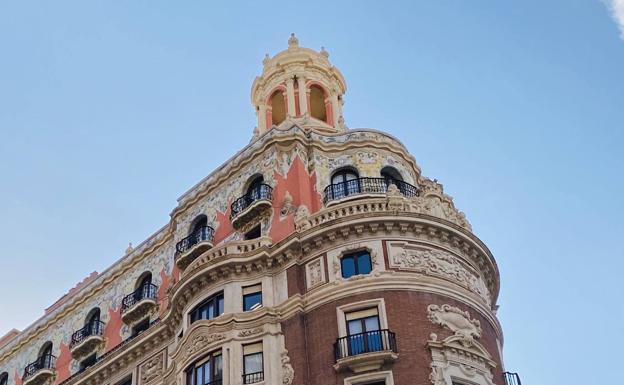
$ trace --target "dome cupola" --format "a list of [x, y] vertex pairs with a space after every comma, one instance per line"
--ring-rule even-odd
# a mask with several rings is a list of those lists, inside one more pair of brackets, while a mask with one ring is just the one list
[[288, 48], [272, 57], [267, 54], [263, 62], [263, 70], [261, 75], [255, 78], [251, 91], [251, 99], [256, 111], [258, 119], [257, 134], [262, 135], [273, 127], [278, 126], [287, 120], [297, 123], [304, 128], [317, 130], [326, 133], [335, 133], [345, 131], [344, 121], [342, 115], [343, 96], [346, 90], [346, 83], [340, 71], [328, 61], [329, 53], [323, 48], [319, 51], [301, 47], [295, 35], [291, 34], [288, 43]]

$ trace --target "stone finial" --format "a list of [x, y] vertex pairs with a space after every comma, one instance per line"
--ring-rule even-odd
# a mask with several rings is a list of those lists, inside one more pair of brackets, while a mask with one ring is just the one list
[[266, 53], [264, 58], [262, 62], [264, 64], [262, 65], [267, 65], [270, 60], [270, 57], [268, 53]]
[[321, 47], [320, 54], [326, 58], [329, 58], [329, 54], [324, 47]]
[[131, 253], [134, 249], [131, 242], [130, 242], [126, 250], [125, 249], [125, 253], [126, 255]]
[[296, 37], [294, 33], [291, 33], [291, 35], [289, 39], [288, 40], [288, 44], [289, 48], [295, 48], [299, 46], [299, 41], [297, 37]]

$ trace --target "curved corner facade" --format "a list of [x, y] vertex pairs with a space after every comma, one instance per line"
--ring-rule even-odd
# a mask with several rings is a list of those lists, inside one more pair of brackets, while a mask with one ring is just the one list
[[287, 50], [265, 60], [263, 74], [253, 82], [252, 101], [260, 119], [252, 143], [178, 199], [168, 224], [137, 247], [129, 247], [122, 259], [101, 274], [91, 276], [50, 307], [42, 318], [22, 332], [5, 339], [0, 348], [0, 381], [15, 385], [64, 384], [206, 385], [277, 384], [287, 385], [380, 384], [488, 385], [508, 383], [501, 356], [503, 337], [496, 315], [499, 275], [494, 257], [438, 182], [424, 177], [414, 158], [399, 141], [383, 132], [345, 128], [341, 106], [346, 84], [339, 71], [330, 65], [327, 52], [300, 48], [294, 35]]

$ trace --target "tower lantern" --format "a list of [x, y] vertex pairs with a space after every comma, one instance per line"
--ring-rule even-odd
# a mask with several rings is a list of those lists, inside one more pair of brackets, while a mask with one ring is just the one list
[[258, 118], [257, 133], [261, 135], [288, 120], [295, 121], [305, 128], [327, 133], [345, 132], [344, 120], [342, 116], [343, 95], [346, 91], [346, 83], [341, 72], [330, 63], [328, 52], [323, 48], [318, 52], [312, 49], [300, 47], [296, 36], [292, 33], [288, 43], [288, 48], [272, 57], [266, 56], [263, 62], [263, 73], [254, 80], [251, 91], [251, 100]]

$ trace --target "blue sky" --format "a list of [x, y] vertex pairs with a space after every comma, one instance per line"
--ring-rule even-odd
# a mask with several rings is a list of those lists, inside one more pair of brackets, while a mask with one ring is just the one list
[[[344, 117], [349, 126], [384, 130], [400, 138], [413, 153], [426, 176], [439, 179], [497, 258], [502, 278], [499, 315], [505, 334], [506, 369], [520, 372], [524, 384], [580, 384], [617, 383], [624, 333], [624, 305], [621, 272], [624, 268], [623, 224], [624, 38], [617, 27], [617, 7], [597, 0], [456, 1], [394, 2], [255, 2], [223, 6], [207, 2], [7, 1], [0, 3], [0, 267], [0, 335], [13, 327], [24, 328], [73, 285], [95, 270], [102, 271], [121, 256], [129, 241], [137, 244], [165, 224], [178, 196], [249, 142], [256, 119], [248, 95], [264, 54], [283, 50], [290, 32], [296, 32], [303, 47], [325, 48], [348, 82]], [[624, 4], [619, 11], [624, 27]]]

